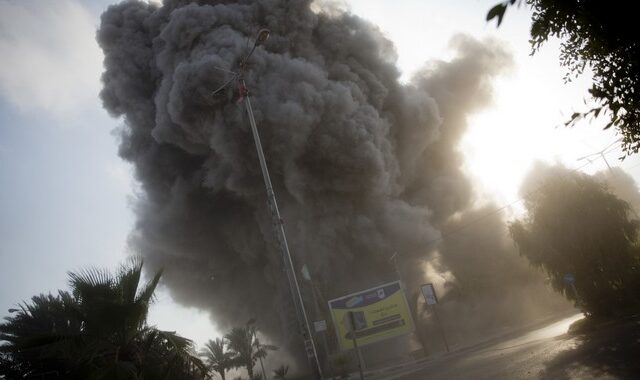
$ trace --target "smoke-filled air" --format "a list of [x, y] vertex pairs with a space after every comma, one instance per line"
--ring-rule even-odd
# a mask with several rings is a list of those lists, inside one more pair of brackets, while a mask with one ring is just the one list
[[[164, 268], [164, 282], [177, 302], [209, 311], [221, 329], [257, 316], [263, 333], [295, 357], [301, 351], [280, 251], [274, 238], [267, 198], [247, 115], [234, 85], [214, 94], [228, 80], [252, 45], [257, 31], [267, 27], [272, 35], [250, 56], [244, 75], [297, 272], [305, 265], [324, 305], [329, 299], [397, 279], [399, 273], [408, 289], [417, 289], [421, 283], [432, 282], [440, 289], [441, 315], [453, 344], [495, 328], [534, 319], [550, 311], [570, 307], [517, 252], [497, 206], [480, 202], [465, 171], [459, 142], [467, 127], [467, 118], [492, 103], [492, 81], [513, 66], [509, 51], [498, 42], [457, 35], [450, 41], [451, 59], [428, 62], [408, 80], [401, 80], [394, 45], [376, 26], [331, 3], [306, 1], [165, 1], [161, 6], [133, 0], [109, 7], [102, 17], [97, 39], [105, 55], [101, 97], [105, 108], [114, 116], [122, 117], [119, 154], [133, 165], [140, 187], [135, 202], [136, 225], [129, 238], [132, 251], [142, 256], [150, 270]], [[432, 338], [431, 315], [422, 311], [424, 301], [416, 293], [406, 295], [417, 316], [417, 338], [428, 348], [442, 344]], [[397, 252], [397, 271], [391, 258]], [[309, 286], [301, 279], [307, 296]]]
[[340, 0], [0, 0], [0, 380], [43, 379], [309, 380], [640, 379], [640, 43], [633, 2], [540, 0], [408, 1]]

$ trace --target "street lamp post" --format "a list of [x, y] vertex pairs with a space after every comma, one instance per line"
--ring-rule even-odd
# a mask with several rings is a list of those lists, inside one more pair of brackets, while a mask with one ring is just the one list
[[300, 329], [305, 341], [306, 353], [315, 376], [322, 379], [322, 371], [303, 300], [287, 241], [283, 221], [280, 214], [265, 158], [253, 112], [249, 95], [243, 75], [247, 61], [256, 48], [268, 38], [270, 30], [262, 29], [258, 34], [255, 42], [251, 50], [241, 61], [238, 73], [231, 72], [235, 76], [214, 92], [214, 94], [222, 90], [234, 81], [237, 82], [240, 93], [240, 100], [244, 102], [250, 125], [265, 185], [271, 217], [277, 240], [283, 259]]

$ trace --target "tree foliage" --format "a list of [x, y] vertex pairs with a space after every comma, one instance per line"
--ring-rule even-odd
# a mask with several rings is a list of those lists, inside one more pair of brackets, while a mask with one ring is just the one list
[[3, 355], [2, 365], [15, 369], [18, 378], [37, 376], [45, 376], [73, 379], [199, 379], [204, 372], [204, 365], [193, 353], [191, 341], [172, 332], [162, 331], [147, 325], [148, 308], [161, 275], [160, 271], [147, 283], [141, 285], [142, 262], [135, 260], [124, 266], [114, 275], [105, 270], [95, 269], [69, 273], [71, 292], [61, 291], [56, 295], [39, 295], [24, 303], [0, 325], [0, 351]]
[[[591, 315], [608, 317], [628, 312], [630, 308], [637, 308], [640, 301], [640, 257], [637, 243], [639, 222], [631, 217], [632, 213], [628, 204], [611, 193], [604, 184], [586, 175], [573, 172], [563, 168], [552, 168], [546, 173], [541, 187], [525, 196], [526, 217], [511, 224], [510, 232], [519, 250], [533, 265], [543, 269], [548, 274], [555, 289], [564, 293], [567, 298], [581, 302], [584, 311]], [[576, 299], [576, 294], [571, 286], [563, 282], [563, 276], [571, 272], [575, 277], [575, 288], [580, 299]]]
[[[593, 82], [588, 94], [595, 100], [595, 106], [585, 111], [573, 113], [566, 125], [570, 125], [585, 117], [606, 115], [608, 122], [605, 128], [615, 127], [621, 133], [624, 150], [628, 154], [640, 151], [640, 39], [636, 29], [636, 10], [634, 2], [613, 2], [602, 0], [524, 0], [526, 4], [531, 7], [533, 11], [530, 43], [534, 54], [551, 37], [561, 38], [560, 64], [568, 70], [564, 80], [569, 80], [583, 73], [586, 68], [590, 68], [593, 74]], [[487, 20], [496, 19], [500, 25], [508, 6], [523, 2], [522, 0], [508, 0], [494, 6], [487, 14]]]
[[234, 367], [235, 362], [234, 359], [234, 353], [227, 349], [227, 340], [224, 338], [217, 338], [214, 340], [210, 340], [205, 344], [205, 348], [200, 351], [200, 356], [205, 357], [205, 362], [209, 370], [217, 372], [221, 376], [221, 380], [225, 380], [227, 371]]
[[266, 344], [261, 344], [257, 335], [258, 331], [254, 320], [250, 320], [244, 327], [235, 327], [224, 336], [228, 341], [228, 345], [230, 349], [234, 354], [234, 359], [235, 366], [246, 368], [250, 379], [254, 376], [253, 369], [257, 360], [265, 358], [269, 351], [278, 350], [277, 346]]
[[274, 379], [282, 380], [285, 380], [289, 370], [289, 366], [287, 365], [282, 364], [281, 366], [274, 370], [273, 369]]

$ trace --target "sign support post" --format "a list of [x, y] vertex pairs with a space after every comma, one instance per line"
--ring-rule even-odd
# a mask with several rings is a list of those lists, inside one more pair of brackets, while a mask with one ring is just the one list
[[351, 334], [354, 347], [358, 360], [358, 365], [360, 380], [364, 380], [364, 374], [363, 372], [364, 368], [364, 364], [360, 349], [357, 343], [356, 330], [357, 332], [356, 325], [355, 316], [353, 312], [349, 311], [348, 313], [349, 317]]
[[446, 352], [449, 353], [450, 351], [449, 347], [445, 334], [444, 330], [441, 323], [438, 315], [437, 308], [434, 306], [433, 305], [434, 315], [439, 328], [441, 335], [442, 338], [446, 348]]
[[438, 314], [436, 305], [438, 304], [438, 301], [435, 289], [432, 283], [428, 283], [421, 286], [421, 291], [425, 300], [426, 305], [433, 307], [434, 316], [436, 320], [436, 323], [441, 334], [442, 339], [445, 345], [447, 353], [450, 352], [449, 346], [446, 337], [445, 333]]

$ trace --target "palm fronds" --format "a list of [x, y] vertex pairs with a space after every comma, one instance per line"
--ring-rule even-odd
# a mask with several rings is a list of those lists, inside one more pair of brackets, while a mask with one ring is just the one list
[[134, 259], [119, 268], [115, 275], [106, 270], [93, 268], [68, 273], [71, 292], [59, 292], [58, 296], [42, 295], [33, 297], [30, 302], [22, 303], [0, 326], [0, 354], [3, 368], [16, 369], [24, 376], [30, 376], [47, 371], [54, 371], [71, 379], [205, 379], [207, 367], [194, 351], [192, 341], [169, 331], [161, 331], [147, 325], [146, 321], [150, 302], [161, 277], [161, 270], [147, 282], [141, 285], [143, 260]]

